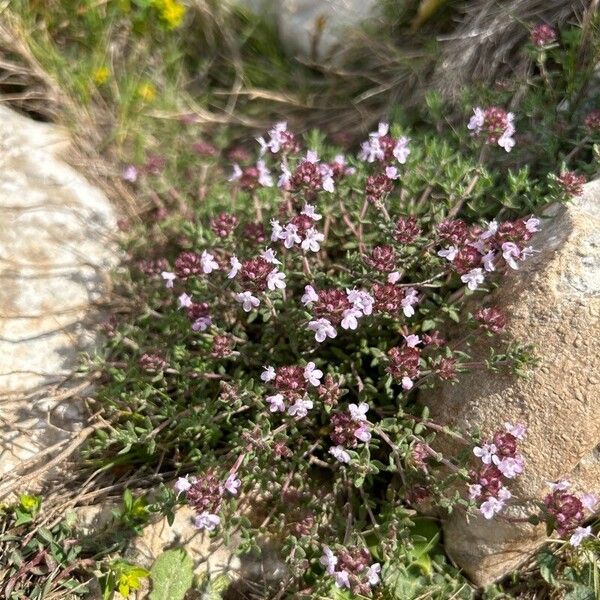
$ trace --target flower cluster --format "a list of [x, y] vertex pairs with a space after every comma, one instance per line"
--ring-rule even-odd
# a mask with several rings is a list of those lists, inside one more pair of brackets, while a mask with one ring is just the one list
[[[508, 425], [476, 445], [471, 435], [432, 421], [414, 402], [415, 391], [433, 387], [439, 380], [456, 381], [460, 372], [488, 368], [515, 370], [527, 364], [527, 355], [502, 336], [496, 340], [500, 349], [488, 360], [475, 358], [473, 348], [505, 330], [508, 318], [500, 305], [477, 303], [480, 288], [500, 284], [503, 276], [529, 258], [540, 221], [528, 211], [542, 205], [535, 183], [527, 212], [502, 208], [497, 200], [511, 184], [485, 163], [499, 158], [473, 143], [464, 148], [464, 129], [447, 159], [449, 174], [432, 175], [428, 164], [411, 164], [436, 149], [436, 143], [393, 136], [385, 122], [364, 142], [358, 156], [343, 155], [314, 138], [310, 146], [281, 122], [259, 139], [258, 161], [237, 146], [226, 153], [235, 164], [229, 193], [209, 195], [201, 220], [187, 221], [167, 258], [145, 258], [138, 266], [149, 288], [144, 299], [161, 318], [155, 331], [170, 332], [178, 341], [161, 346], [158, 335], [133, 355], [149, 385], [162, 386], [160, 398], [176, 404], [168, 414], [186, 414], [185, 423], [159, 429], [163, 418], [149, 420], [177, 449], [176, 464], [203, 466], [175, 484], [178, 499], [194, 508], [198, 527], [209, 531], [230, 526], [228, 496], [235, 495], [241, 485], [236, 473], [243, 469], [245, 485], [268, 505], [265, 533], [288, 532], [290, 571], [302, 574], [320, 559], [327, 572], [323, 583], [310, 576], [300, 585], [338, 585], [364, 597], [378, 583], [380, 570], [367, 551], [367, 529], [380, 541], [377, 557], [388, 563], [409, 532], [401, 517], [403, 503], [417, 509], [426, 501], [452, 507], [460, 500], [447, 494], [457, 480], [468, 487], [471, 500], [486, 520], [498, 515], [508, 502], [520, 502], [511, 483], [525, 471], [520, 442], [525, 434], [523, 425]], [[475, 110], [470, 129], [486, 143], [513, 148], [514, 115], [493, 107]], [[561, 520], [563, 533], [582, 536], [576, 501], [555, 494], [548, 502], [547, 519]], [[452, 435], [474, 451], [478, 466], [469, 472], [470, 455], [445, 456], [437, 451], [437, 436]], [[563, 176], [563, 189], [550, 182], [553, 199], [564, 199], [564, 188], [574, 190], [578, 180]], [[345, 509], [339, 525], [331, 507], [341, 501]], [[470, 194], [454, 193], [457, 183]], [[222, 464], [236, 464], [223, 475]], [[492, 218], [501, 211], [511, 220]], [[402, 486], [391, 485], [399, 472]], [[140, 394], [127, 394], [133, 405]], [[320, 468], [327, 478], [312, 477]]]
[[162, 371], [167, 368], [168, 364], [161, 354], [157, 353], [143, 353], [139, 360], [139, 364], [140, 368], [147, 372], [154, 373], [158, 373]]
[[343, 548], [336, 554], [327, 546], [323, 546], [323, 554], [319, 562], [324, 566], [326, 573], [332, 577], [338, 587], [351, 589], [355, 594], [370, 595], [371, 588], [380, 582], [381, 567], [379, 563], [371, 563], [371, 556], [366, 548]]
[[557, 179], [566, 196], [573, 197], [581, 196], [583, 193], [583, 186], [586, 182], [585, 176], [576, 174], [576, 173], [569, 171], [565, 171], [560, 174]]
[[254, 190], [260, 186], [265, 187], [270, 187], [274, 185], [271, 173], [263, 160], [258, 160], [254, 166], [249, 166], [242, 169], [236, 162], [233, 167], [233, 171], [229, 179], [232, 182], [239, 182], [240, 187], [245, 190]]
[[570, 535], [570, 543], [576, 548], [584, 539], [591, 536], [591, 527], [582, 527], [581, 524], [585, 517], [593, 513], [598, 504], [598, 499], [592, 494], [585, 494], [579, 497], [569, 492], [570, 484], [566, 481], [562, 480], [555, 483], [549, 483], [550, 493], [544, 498], [544, 508], [550, 519], [551, 524], [562, 537]]
[[473, 115], [470, 119], [467, 126], [474, 136], [484, 136], [486, 143], [492, 145], [496, 144], [509, 153], [515, 145], [513, 137], [515, 133], [514, 118], [514, 114], [496, 106], [483, 109], [479, 107], [474, 108]]
[[524, 467], [524, 459], [517, 451], [518, 442], [524, 439], [527, 429], [521, 424], [514, 425], [507, 422], [504, 431], [497, 431], [491, 439], [473, 449], [473, 454], [481, 460], [481, 467], [470, 474], [472, 482], [469, 486], [469, 497], [478, 502], [480, 512], [486, 519], [490, 519], [504, 508], [506, 502], [513, 496], [504, 483], [503, 479], [513, 479], [523, 473]]
[[410, 151], [409, 145], [410, 139], [406, 137], [394, 138], [389, 134], [389, 123], [379, 123], [378, 130], [369, 134], [369, 138], [362, 143], [361, 150], [359, 154], [360, 159], [369, 163], [377, 162], [386, 163], [391, 163], [396, 160], [399, 164], [406, 164]]
[[351, 457], [346, 448], [356, 448], [358, 441], [365, 443], [369, 442], [371, 438], [371, 434], [369, 430], [369, 423], [366, 416], [369, 408], [368, 404], [364, 403], [357, 404], [351, 403], [347, 411], [334, 413], [331, 417], [331, 427], [330, 438], [335, 445], [329, 449], [329, 453], [341, 463], [350, 463]]
[[286, 122], [280, 122], [275, 124], [271, 130], [267, 133], [268, 138], [266, 141], [264, 137], [257, 138], [260, 148], [260, 154], [263, 155], [267, 152], [274, 154], [282, 153], [283, 154], [298, 152], [300, 148], [296, 135], [288, 129]]
[[378, 130], [369, 134], [369, 138], [362, 143], [359, 159], [371, 163], [377, 163], [379, 167], [375, 173], [368, 176], [365, 188], [365, 197], [369, 202], [377, 204], [394, 189], [394, 181], [400, 178], [400, 173], [396, 164], [405, 165], [411, 152], [409, 146], [410, 139], [404, 136], [397, 138], [392, 137], [389, 133], [389, 123], [382, 122], [378, 125]]
[[460, 219], [442, 221], [438, 226], [437, 231], [440, 241], [444, 246], [437, 254], [447, 260], [455, 271], [461, 275], [461, 279], [470, 290], [475, 290], [484, 283], [486, 274], [497, 270], [500, 266], [504, 265], [517, 270], [519, 262], [526, 260], [534, 251], [528, 243], [540, 227], [540, 220], [534, 216], [525, 220], [507, 221], [499, 224], [496, 220], [489, 221], [485, 230], [477, 226], [469, 227]]
[[323, 342], [327, 338], [333, 338], [337, 336], [336, 325], [346, 330], [357, 330], [359, 319], [372, 314], [374, 299], [370, 294], [362, 290], [355, 290], [328, 289], [317, 292], [312, 285], [306, 285], [301, 301], [304, 306], [310, 308], [318, 318], [308, 323], [308, 329], [314, 332], [316, 341]]
[[223, 483], [214, 472], [209, 471], [198, 477], [191, 476], [181, 477], [175, 482], [174, 489], [179, 494], [184, 494], [188, 504], [193, 507], [196, 513], [195, 526], [199, 529], [211, 531], [218, 527], [221, 521], [219, 514], [222, 507], [225, 492], [236, 496], [242, 483], [235, 473], [230, 473]]
[[299, 214], [295, 215], [288, 223], [282, 226], [278, 220], [274, 219], [271, 222], [272, 233], [271, 234], [271, 241], [275, 242], [281, 241], [286, 249], [291, 249], [297, 244], [305, 253], [312, 252], [318, 252], [320, 249], [320, 245], [324, 240], [324, 235], [316, 229], [316, 223], [321, 220], [322, 216], [316, 212], [315, 205], [306, 203]]
[[557, 38], [557, 34], [555, 30], [549, 25], [545, 23], [540, 23], [533, 28], [531, 32], [531, 39], [534, 45], [539, 48], [543, 48], [555, 42]]
[[321, 162], [316, 152], [312, 150], [308, 150], [304, 159], [299, 162], [292, 174], [285, 163], [281, 164], [282, 174], [279, 179], [278, 186], [286, 190], [303, 190], [309, 194], [323, 190], [333, 194], [335, 189], [334, 176], [334, 172], [331, 166], [327, 163]]
[[266, 397], [265, 400], [269, 406], [270, 413], [285, 412], [296, 419], [301, 419], [307, 415], [309, 410], [313, 408], [313, 402], [308, 395], [308, 389], [313, 388], [320, 388], [323, 373], [312, 361], [307, 363], [305, 367], [295, 365], [276, 368], [271, 366], [265, 367], [260, 377], [263, 382], [270, 384], [276, 393]]

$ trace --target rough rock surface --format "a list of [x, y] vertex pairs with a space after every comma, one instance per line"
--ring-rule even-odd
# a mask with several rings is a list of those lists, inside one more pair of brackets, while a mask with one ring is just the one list
[[81, 410], [69, 399], [62, 400], [55, 388], [73, 372], [79, 351], [92, 347], [95, 337], [91, 327], [92, 306], [103, 298], [106, 291], [106, 271], [117, 262], [117, 253], [110, 237], [115, 230], [115, 213], [103, 193], [59, 158], [59, 153], [68, 143], [67, 137], [55, 126], [32, 121], [0, 105], [0, 275], [2, 279], [0, 290], [0, 475], [10, 472], [22, 461], [65, 438], [84, 424]]
[[[247, 598], [245, 591], [248, 584], [259, 586], [264, 582], [272, 583], [281, 579], [286, 572], [286, 567], [278, 558], [273, 548], [265, 543], [261, 543], [262, 556], [246, 555], [239, 557], [235, 554], [240, 541], [240, 537], [233, 535], [226, 545], [218, 534], [212, 537], [207, 533], [199, 530], [194, 526], [195, 512], [189, 507], [184, 505], [176, 509], [174, 521], [170, 526], [166, 517], [145, 527], [141, 535], [133, 539], [124, 557], [131, 562], [149, 569], [157, 558], [165, 551], [174, 548], [183, 548], [194, 562], [194, 571], [196, 575], [208, 575], [213, 578], [224, 573], [233, 583], [228, 590], [228, 598]], [[111, 504], [78, 507], [76, 511], [78, 522], [84, 533], [110, 526], [113, 509], [119, 507]], [[144, 586], [137, 595], [139, 599], [147, 597], [148, 585]]]
[[142, 535], [134, 540], [133, 547], [130, 554], [137, 564], [149, 568], [157, 557], [169, 548], [176, 547], [184, 548], [193, 559], [196, 573], [209, 573], [213, 575], [224, 573], [234, 576], [239, 572], [241, 563], [239, 559], [234, 555], [235, 543], [225, 547], [219, 537], [212, 539], [206, 532], [198, 530], [194, 525], [195, 512], [189, 506], [182, 506], [175, 513], [175, 518], [173, 524], [169, 525], [166, 518], [145, 527]]
[[[506, 335], [512, 340], [534, 344], [540, 364], [527, 379], [487, 372], [463, 374], [458, 385], [444, 385], [424, 401], [431, 407], [433, 417], [439, 422], [466, 429], [479, 428], [487, 435], [508, 422], [522, 422], [528, 426], [528, 435], [520, 447], [526, 460], [525, 474], [510, 484], [513, 493], [522, 497], [542, 499], [548, 490], [547, 482], [566, 477], [576, 490], [600, 494], [600, 411], [597, 406], [600, 395], [600, 224], [600, 180], [585, 185], [585, 195], [567, 206], [553, 207], [550, 211], [554, 219], [542, 222], [543, 229], [532, 242], [538, 252], [524, 263], [519, 271], [511, 272], [492, 302], [504, 309], [509, 317]], [[476, 583], [485, 585], [516, 568], [544, 541], [543, 527], [513, 524], [497, 519], [488, 521], [478, 516], [467, 523], [464, 515], [456, 514], [445, 525], [445, 542], [448, 553]], [[475, 348], [475, 357], [487, 355], [486, 344]], [[517, 509], [509, 509], [514, 517], [524, 515]]]
[[265, 14], [276, 23], [283, 46], [289, 53], [298, 55], [307, 59], [321, 60], [329, 58], [345, 43], [344, 35], [350, 29], [358, 27], [365, 21], [377, 16], [378, 12], [377, 8], [378, 0], [239, 0], [239, 3], [259, 14]]

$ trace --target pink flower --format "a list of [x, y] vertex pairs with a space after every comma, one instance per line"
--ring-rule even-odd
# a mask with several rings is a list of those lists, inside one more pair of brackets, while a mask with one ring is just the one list
[[514, 129], [510, 130], [507, 129], [498, 140], [498, 145], [503, 148], [506, 152], [510, 152], [515, 145], [515, 142], [512, 136], [514, 132]]
[[178, 298], [179, 309], [180, 308], [188, 308], [193, 305], [192, 297], [186, 293], [182, 293]]
[[361, 150], [358, 156], [360, 160], [362, 160], [371, 163], [382, 160], [384, 159], [385, 155], [384, 151], [379, 142], [377, 138], [372, 137], [367, 141], [363, 142], [361, 145]]
[[495, 514], [499, 513], [504, 507], [504, 502], [494, 497], [491, 497], [484, 501], [481, 505], [479, 509], [484, 518], [489, 520], [493, 518]]
[[189, 474], [184, 477], [179, 477], [174, 485], [175, 491], [179, 494], [187, 492], [196, 480], [195, 477], [190, 478]]
[[479, 484], [470, 484], [468, 487], [469, 492], [469, 496], [471, 500], [474, 500], [480, 497], [482, 493], [482, 486]]
[[333, 573], [333, 575], [336, 585], [341, 588], [351, 588], [348, 571], [343, 570], [341, 571], [337, 571]]
[[233, 255], [230, 259], [231, 270], [229, 272], [227, 276], [230, 279], [234, 278], [242, 267], [242, 265], [238, 259], [234, 256]]
[[287, 411], [289, 415], [298, 419], [305, 417], [308, 413], [308, 410], [313, 408], [313, 403], [311, 399], [305, 398], [301, 399], [297, 399], [295, 403], [289, 407]]
[[329, 453], [336, 458], [339, 462], [347, 464], [351, 461], [351, 457], [344, 447], [340, 445], [334, 446], [329, 449]]
[[312, 385], [316, 387], [320, 385], [320, 380], [323, 376], [323, 372], [319, 369], [317, 369], [315, 363], [311, 361], [312, 362], [308, 362], [304, 370], [304, 379]]
[[418, 303], [418, 292], [413, 288], [406, 288], [405, 295], [401, 302], [401, 304], [405, 317], [410, 317], [415, 314], [414, 305]]
[[578, 547], [584, 539], [592, 536], [591, 526], [584, 527], [578, 526], [574, 531], [569, 540], [569, 543], [574, 547]]
[[353, 308], [359, 311], [364, 315], [367, 316], [372, 314], [374, 299], [368, 292], [361, 290], [355, 290], [357, 289], [349, 290], [347, 288], [346, 292], [348, 300], [353, 306]]
[[323, 554], [319, 561], [325, 568], [326, 572], [331, 575], [332, 575], [338, 562], [337, 558], [332, 551], [328, 546], [323, 546]]
[[496, 257], [496, 253], [492, 250], [488, 251], [482, 258], [482, 262], [484, 266], [485, 271], [491, 272], [495, 270], [494, 260]]
[[523, 473], [524, 467], [524, 461], [522, 455], [517, 455], [513, 457], [508, 456], [501, 459], [497, 456], [493, 456], [493, 462], [504, 476], [509, 479], [514, 478]]
[[401, 382], [402, 388], [406, 391], [407, 391], [413, 388], [414, 384], [411, 378], [407, 376], [403, 376], [405, 377], [402, 377]]
[[199, 515], [195, 519], [195, 527], [201, 530], [205, 530], [210, 531], [214, 530], [220, 523], [220, 517], [217, 515], [211, 514], [205, 511]]
[[317, 213], [314, 205], [309, 204], [305, 204], [303, 210], [302, 208], [301, 214], [302, 214], [309, 217], [310, 218], [314, 221], [318, 221], [322, 219], [322, 215], [321, 215]]
[[237, 181], [241, 179], [243, 175], [243, 171], [237, 163], [233, 163], [233, 170], [228, 180], [230, 182]]
[[498, 222], [495, 220], [491, 220], [488, 224], [486, 231], [485, 231], [480, 235], [480, 239], [485, 240], [490, 238], [494, 236], [498, 231]]
[[174, 272], [162, 271], [161, 274], [162, 279], [165, 281], [165, 285], [167, 289], [173, 288], [174, 284], [174, 280], [177, 278]]
[[335, 338], [337, 336], [337, 332], [329, 320], [324, 318], [320, 318], [316, 320], [310, 321], [308, 325], [308, 329], [315, 332], [315, 340], [321, 344], [327, 337], [331, 338]]
[[249, 312], [260, 305], [260, 300], [254, 296], [252, 294], [250, 291], [245, 291], [234, 295], [234, 297], [237, 302], [241, 304], [244, 311]]
[[467, 273], [461, 276], [461, 281], [466, 284], [469, 289], [474, 291], [474, 290], [478, 289], [479, 285], [483, 283], [485, 278], [484, 277], [483, 270], [480, 268], [474, 268]]
[[269, 274], [267, 278], [267, 286], [269, 290], [273, 291], [276, 289], [285, 289], [286, 285], [285, 281], [286, 275], [274, 268]]
[[372, 436], [368, 429], [367, 425], [363, 424], [354, 431], [354, 436], [361, 441], [366, 443], [369, 442]]
[[506, 242], [502, 244], [502, 251], [503, 257], [509, 266], [513, 269], [518, 270], [518, 265], [515, 259], [517, 259], [520, 257], [521, 251], [515, 243], [511, 242]]
[[401, 278], [401, 276], [399, 272], [395, 271], [390, 273], [389, 274], [387, 278], [387, 282], [393, 284], [397, 283]]
[[224, 484], [224, 488], [232, 495], [237, 495], [238, 492], [241, 485], [241, 480], [234, 474], [230, 474]]
[[205, 331], [212, 324], [212, 320], [210, 316], [203, 316], [194, 320], [192, 324], [192, 331]]
[[531, 32], [531, 39], [534, 45], [540, 48], [542, 48], [556, 41], [557, 37], [556, 31], [549, 25], [545, 23], [541, 23], [536, 25]]
[[275, 242], [279, 240], [280, 238], [280, 234], [282, 233], [283, 229], [278, 220], [273, 219], [270, 222], [272, 228], [271, 241]]
[[258, 173], [258, 183], [264, 187], [273, 187], [273, 180], [270, 172], [263, 160], [258, 160], [256, 166]]
[[315, 228], [311, 228], [306, 231], [305, 235], [305, 239], [301, 242], [301, 246], [304, 251], [309, 252], [307, 251], [318, 252], [320, 249], [320, 243], [324, 241], [324, 234], [320, 233]]
[[400, 174], [396, 166], [387, 166], [385, 169], [385, 174], [388, 179], [393, 180], [400, 178]]
[[335, 190], [335, 185], [333, 175], [333, 171], [329, 165], [322, 164], [318, 167], [320, 167], [320, 172], [322, 179], [322, 189], [332, 194]]
[[415, 348], [417, 345], [421, 343], [421, 340], [419, 336], [414, 334], [411, 334], [407, 336], [404, 336], [405, 341], [407, 346], [411, 348]]
[[266, 397], [265, 400], [270, 406], [270, 412], [285, 412], [285, 406], [284, 399], [283, 395], [278, 393], [274, 395]]
[[344, 310], [342, 320], [340, 324], [343, 329], [348, 330], [356, 330], [358, 326], [358, 318], [363, 316], [362, 312], [354, 308]]
[[527, 429], [524, 425], [519, 423], [515, 424], [510, 423], [506, 422], [505, 425], [505, 430], [519, 440], [524, 440], [527, 430]]
[[590, 493], [586, 493], [581, 496], [581, 502], [584, 508], [593, 513], [598, 503], [598, 498], [594, 494]]
[[380, 577], [381, 567], [379, 563], [374, 563], [368, 568], [367, 573], [367, 579], [370, 586], [377, 585], [380, 581]]
[[317, 152], [313, 150], [307, 150], [306, 156], [305, 158], [306, 162], [314, 164], [316, 164], [319, 162], [319, 158]]
[[493, 458], [496, 454], [498, 448], [492, 443], [487, 443], [480, 446], [476, 446], [473, 450], [473, 454], [482, 460], [483, 463], [488, 465], [492, 463]]
[[133, 165], [128, 165], [123, 169], [121, 177], [125, 181], [132, 183], [136, 183], [138, 176], [138, 169]]
[[281, 230], [278, 237], [284, 242], [284, 246], [289, 249], [293, 247], [297, 243], [301, 243], [301, 239], [298, 235], [298, 229], [296, 225], [289, 223]]
[[400, 164], [405, 164], [410, 153], [410, 149], [408, 146], [411, 138], [404, 137], [400, 137], [397, 141], [393, 151], [394, 156]]
[[261, 257], [269, 263], [272, 264], [280, 265], [282, 263], [276, 257], [276, 252], [271, 249], [272, 248], [266, 248], [260, 255]]
[[303, 304], [305, 306], [311, 303], [319, 300], [319, 297], [314, 289], [311, 285], [306, 285], [304, 289], [304, 295], [301, 297], [301, 301]]
[[541, 222], [539, 218], [533, 216], [531, 217], [525, 221], [525, 225], [526, 229], [528, 232], [533, 233], [537, 232], [540, 230]]
[[268, 382], [276, 378], [276, 373], [274, 367], [271, 366], [267, 366], [260, 376], [260, 379], [265, 382]]
[[291, 182], [292, 174], [291, 172], [285, 163], [281, 163], [281, 170], [282, 172], [278, 179], [278, 183], [277, 184], [280, 189], [289, 190], [291, 189]]
[[200, 257], [200, 263], [204, 274], [209, 274], [213, 271], [219, 269], [219, 265], [215, 260], [213, 255], [206, 251], [203, 251]]
[[449, 262], [453, 262], [456, 257], [458, 253], [458, 249], [454, 246], [449, 246], [448, 248], [437, 251], [437, 255], [443, 258], [446, 258]]
[[367, 420], [366, 414], [369, 409], [369, 404], [363, 402], [357, 405], [353, 403], [349, 405], [348, 409], [353, 420], [359, 422], [363, 422]]
[[483, 110], [479, 107], [475, 107], [473, 110], [473, 114], [470, 119], [468, 123], [467, 128], [477, 134], [481, 131], [485, 121], [485, 114]]

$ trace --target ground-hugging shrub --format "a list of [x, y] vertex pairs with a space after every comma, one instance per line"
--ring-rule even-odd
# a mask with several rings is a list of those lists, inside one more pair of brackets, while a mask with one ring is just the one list
[[[432, 420], [417, 400], [419, 390], [443, 381], [457, 381], [461, 370], [507, 369], [521, 376], [536, 362], [531, 349], [502, 341], [502, 332], [510, 315], [485, 301], [487, 292], [502, 284], [504, 273], [529, 258], [536, 232], [544, 226], [543, 206], [580, 194], [584, 177], [564, 169], [533, 178], [526, 166], [508, 168], [503, 159], [519, 152], [519, 140], [532, 135], [529, 122], [497, 105], [475, 107], [460, 129], [411, 132], [382, 122], [354, 155], [328, 146], [317, 131], [301, 139], [280, 122], [258, 141], [257, 157], [237, 148], [231, 175], [200, 193], [201, 205], [183, 215], [158, 212], [170, 241], [138, 263], [133, 285], [143, 307], [135, 321], [111, 332], [113, 353], [106, 367], [113, 381], [100, 393], [116, 410], [110, 431], [100, 433], [89, 453], [118, 468], [151, 465], [177, 482], [160, 490], [162, 509], [168, 514], [178, 502], [194, 508], [197, 528], [227, 536], [238, 528], [242, 537], [241, 550], [255, 549], [257, 537], [273, 538], [290, 568], [283, 588], [292, 596], [393, 594], [402, 566], [419, 559], [414, 550], [420, 541], [418, 510], [424, 507], [450, 511], [458, 506], [501, 520], [506, 505], [520, 502], [511, 492], [511, 481], [528, 473], [518, 446], [526, 434], [527, 423], [499, 423], [495, 432], [451, 431]], [[544, 521], [577, 548], [590, 543], [591, 529], [581, 526], [597, 499], [570, 494], [566, 482], [557, 482], [531, 515], [532, 522]], [[452, 435], [465, 449], [458, 456], [443, 456], [433, 448], [435, 436]], [[478, 364], [469, 357], [473, 340], [496, 337], [487, 361]], [[592, 112], [581, 122], [581, 139], [598, 136]], [[143, 168], [147, 177], [165, 167], [154, 159]], [[193, 150], [206, 158], [215, 152], [207, 143]], [[124, 175], [133, 183], [143, 174], [131, 166]], [[137, 254], [153, 249], [134, 241]]]

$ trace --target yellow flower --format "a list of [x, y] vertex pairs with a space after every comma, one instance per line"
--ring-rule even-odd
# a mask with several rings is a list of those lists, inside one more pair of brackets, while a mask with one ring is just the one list
[[97, 85], [101, 85], [105, 84], [108, 80], [110, 75], [110, 71], [108, 67], [103, 66], [98, 68], [94, 71], [92, 76], [93, 80]]
[[156, 95], [156, 90], [154, 86], [150, 83], [143, 83], [138, 87], [137, 92], [138, 96], [145, 102], [150, 103], [155, 99]]
[[185, 6], [176, 0], [155, 0], [154, 4], [159, 11], [161, 19], [165, 22], [170, 29], [175, 29], [182, 24], [186, 10]]

